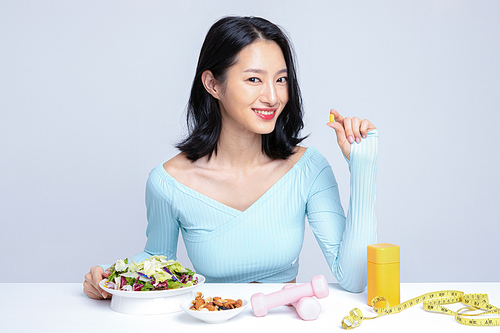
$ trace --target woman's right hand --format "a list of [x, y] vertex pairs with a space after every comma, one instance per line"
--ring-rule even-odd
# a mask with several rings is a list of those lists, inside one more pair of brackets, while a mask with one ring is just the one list
[[112, 296], [106, 292], [99, 287], [99, 282], [105, 278], [109, 277], [110, 273], [109, 267], [105, 272], [101, 266], [95, 266], [90, 269], [90, 272], [85, 275], [85, 280], [83, 284], [84, 288], [84, 293], [89, 297], [95, 299], [104, 299], [109, 298]]

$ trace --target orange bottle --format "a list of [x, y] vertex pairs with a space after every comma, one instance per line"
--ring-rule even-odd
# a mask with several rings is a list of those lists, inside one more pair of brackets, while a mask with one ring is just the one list
[[[367, 285], [368, 305], [371, 305], [371, 300], [377, 296], [385, 296], [391, 307], [400, 304], [400, 248], [396, 245], [385, 243], [380, 243], [367, 246], [367, 279], [368, 277]], [[376, 307], [384, 307], [386, 302], [379, 302]]]

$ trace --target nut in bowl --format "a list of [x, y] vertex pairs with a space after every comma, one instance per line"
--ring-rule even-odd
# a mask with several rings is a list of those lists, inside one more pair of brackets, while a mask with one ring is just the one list
[[248, 306], [249, 302], [245, 299], [233, 299], [218, 297], [211, 297], [203, 298], [202, 294], [198, 292], [195, 299], [187, 300], [181, 303], [181, 308], [188, 314], [198, 319], [207, 323], [223, 323], [239, 314]]

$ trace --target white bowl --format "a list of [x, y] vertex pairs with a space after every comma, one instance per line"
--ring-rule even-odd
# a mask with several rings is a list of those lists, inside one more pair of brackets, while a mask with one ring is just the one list
[[200, 311], [190, 310], [194, 297], [181, 303], [180, 307], [188, 314], [198, 319], [207, 323], [215, 324], [219, 323], [223, 323], [241, 313], [249, 304], [248, 300], [240, 298], [242, 301], [242, 307], [228, 310], [216, 311]]
[[111, 299], [110, 308], [119, 313], [144, 315], [151, 314], [163, 314], [181, 311], [179, 305], [186, 300], [194, 299], [195, 295], [194, 290], [205, 282], [205, 277], [195, 273], [194, 278], [198, 277], [198, 283], [192, 286], [169, 290], [151, 291], [124, 291], [109, 289], [103, 285], [108, 280], [103, 280], [98, 284], [103, 290], [113, 295]]

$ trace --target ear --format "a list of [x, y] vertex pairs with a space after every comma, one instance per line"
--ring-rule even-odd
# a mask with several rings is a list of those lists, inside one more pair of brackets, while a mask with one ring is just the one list
[[208, 93], [212, 95], [214, 98], [219, 99], [219, 91], [217, 82], [215, 78], [210, 70], [207, 70], [202, 73], [201, 79], [204, 86]]

